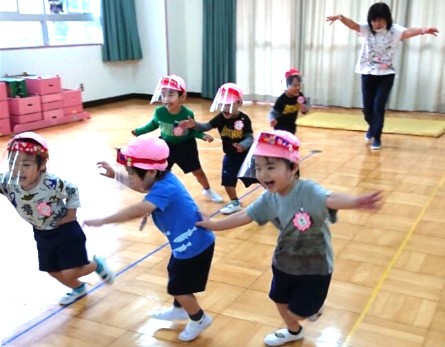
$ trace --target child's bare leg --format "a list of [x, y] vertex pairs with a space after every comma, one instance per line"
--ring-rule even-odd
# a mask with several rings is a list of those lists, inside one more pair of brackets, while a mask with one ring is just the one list
[[276, 306], [280, 315], [285, 323], [287, 328], [291, 331], [297, 332], [299, 331], [301, 326], [300, 325], [299, 321], [304, 319], [306, 318], [302, 317], [292, 314], [288, 309], [288, 305], [286, 304], [280, 304], [276, 303]]
[[206, 175], [202, 168], [199, 169], [192, 172], [192, 173], [196, 178], [203, 188], [203, 189], [207, 189], [206, 190], [210, 188], [210, 185]]
[[96, 270], [97, 266], [96, 262], [90, 262], [89, 264], [79, 267], [71, 269], [64, 270], [56, 272], [49, 272], [50, 275], [55, 278], [61, 283], [68, 287], [73, 288], [71, 289], [77, 288], [83, 284], [79, 279], [79, 278], [87, 275], [91, 273]]
[[188, 294], [190, 295], [184, 295], [174, 296], [174, 297], [180, 304], [189, 315], [193, 315], [197, 313], [201, 310], [201, 308], [196, 298], [193, 294]]
[[231, 200], [237, 200], [237, 197], [236, 188], [231, 186], [225, 186], [225, 188], [226, 192], [230, 199]]

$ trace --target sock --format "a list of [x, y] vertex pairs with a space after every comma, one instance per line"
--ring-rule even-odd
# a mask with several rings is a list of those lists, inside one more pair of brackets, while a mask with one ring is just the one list
[[239, 205], [239, 201], [237, 197], [236, 199], [234, 199], [231, 201], [233, 205], [238, 206]]
[[80, 293], [84, 290], [85, 284], [86, 283], [82, 283], [79, 287], [75, 288], [73, 288], [74, 291], [78, 293]]
[[302, 328], [302, 326], [300, 326], [299, 330], [297, 332], [291, 331], [289, 328], [288, 331], [291, 335], [297, 335], [301, 332]]
[[199, 321], [204, 315], [204, 312], [201, 308], [196, 314], [190, 315], [189, 316], [191, 320], [195, 321]]
[[176, 308], [182, 308], [181, 304], [175, 299], [174, 298], [173, 306]]
[[100, 273], [104, 270], [102, 264], [98, 263], [96, 263], [97, 265], [97, 267], [95, 271], [96, 272], [99, 274]]

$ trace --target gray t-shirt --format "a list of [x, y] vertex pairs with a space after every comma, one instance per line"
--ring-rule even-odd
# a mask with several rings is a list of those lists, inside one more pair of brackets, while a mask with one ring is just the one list
[[[284, 196], [266, 191], [255, 201], [247, 207], [247, 214], [260, 225], [270, 222], [280, 231], [273, 257], [273, 265], [280, 271], [293, 275], [327, 275], [333, 273], [333, 251], [328, 219], [328, 210], [326, 204], [326, 198], [332, 193], [313, 181], [300, 179], [295, 185], [291, 192]], [[310, 225], [307, 229], [300, 227], [296, 219], [303, 217], [310, 217]]]

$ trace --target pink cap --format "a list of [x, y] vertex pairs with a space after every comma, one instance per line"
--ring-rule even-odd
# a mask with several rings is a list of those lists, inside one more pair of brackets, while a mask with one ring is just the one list
[[217, 95], [218, 103], [225, 104], [231, 104], [237, 101], [242, 101], [243, 97], [243, 92], [242, 90], [237, 84], [233, 83], [226, 83], [220, 87], [217, 93]]
[[161, 78], [160, 82], [160, 88], [166, 88], [182, 92], [186, 92], [186, 86], [184, 80], [179, 76], [175, 75], [172, 75]]
[[[48, 158], [48, 143], [46, 139], [39, 135], [33, 132], [24, 132], [14, 136], [8, 143], [6, 148], [10, 151], [15, 151], [15, 150], [28, 153], [33, 154], [41, 155]], [[27, 144], [27, 143], [20, 140], [26, 140], [27, 139], [36, 141], [40, 146], [31, 144]]]
[[274, 130], [267, 132], [261, 132], [258, 137], [256, 146], [253, 155], [258, 156], [282, 158], [286, 159], [292, 162], [298, 162], [300, 157], [299, 149], [300, 145], [300, 142], [297, 137], [289, 132], [281, 130]]
[[287, 71], [285, 73], [285, 78], [287, 78], [293, 76], [301, 76], [301, 74], [299, 70], [293, 67], [291, 68]]
[[169, 155], [169, 148], [165, 141], [161, 139], [148, 134], [144, 134], [137, 137], [130, 141], [128, 145], [117, 151], [117, 162], [123, 165], [131, 167], [135, 167], [147, 170], [157, 170], [164, 171], [167, 167], [168, 164], [167, 159]]

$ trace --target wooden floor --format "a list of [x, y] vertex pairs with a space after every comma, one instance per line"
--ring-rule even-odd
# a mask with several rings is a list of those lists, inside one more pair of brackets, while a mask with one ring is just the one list
[[[382, 151], [372, 153], [364, 141], [364, 133], [299, 127], [298, 134], [302, 142], [302, 177], [314, 179], [332, 190], [355, 193], [379, 189], [384, 191], [385, 201], [380, 211], [374, 214], [354, 211], [340, 211], [338, 223], [332, 226], [335, 255], [335, 269], [324, 315], [315, 323], [305, 322], [306, 339], [288, 346], [427, 347], [445, 347], [445, 136], [434, 138], [384, 134]], [[87, 277], [91, 289], [88, 296], [68, 307], [61, 307], [56, 303], [66, 289], [44, 273], [38, 272], [36, 250], [30, 227], [20, 219], [3, 197], [0, 201], [1, 220], [0, 245], [1, 282], [0, 333], [4, 346], [86, 347], [183, 346], [177, 337], [184, 324], [157, 321], [149, 316], [151, 311], [171, 304], [171, 299], [166, 293], [166, 264], [169, 257], [169, 249], [163, 236], [150, 221], [143, 232], [138, 231], [138, 221], [94, 229], [86, 229], [89, 253], [104, 255], [117, 273], [116, 281], [112, 286], [103, 285], [94, 274]], [[267, 294], [271, 277], [270, 264], [277, 233], [271, 225], [260, 227], [252, 225], [218, 233], [215, 255], [206, 292], [199, 295], [199, 301], [215, 321], [191, 346], [246, 347], [263, 346], [263, 336], [284, 326]], [[79, 219], [107, 214], [131, 202], [139, 201], [143, 197], [98, 174], [95, 163], [99, 160], [114, 160], [114, 148], [126, 144], [132, 137], [130, 130], [147, 122], [153, 108], [145, 101], [133, 100], [89, 109], [92, 119], [37, 131], [50, 140], [50, 171], [76, 183], [80, 187], [82, 206]], [[201, 161], [214, 189], [228, 200], [220, 183], [222, 150], [220, 141], [209, 143], [199, 141]], [[222, 205], [209, 202], [201, 195], [201, 188], [192, 175], [185, 175], [175, 168], [176, 172], [203, 211], [218, 218], [217, 212]], [[266, 120], [270, 105], [247, 104], [241, 109], [252, 118], [255, 132], [268, 128]], [[198, 120], [209, 119], [210, 102], [191, 98], [186, 101]], [[244, 207], [259, 195], [262, 188], [254, 186], [248, 189], [238, 186]], [[444, 115], [389, 112], [391, 116], [437, 118]], [[4, 149], [8, 137], [0, 137], [0, 148]], [[344, 112], [360, 115], [360, 110], [340, 109]]]

